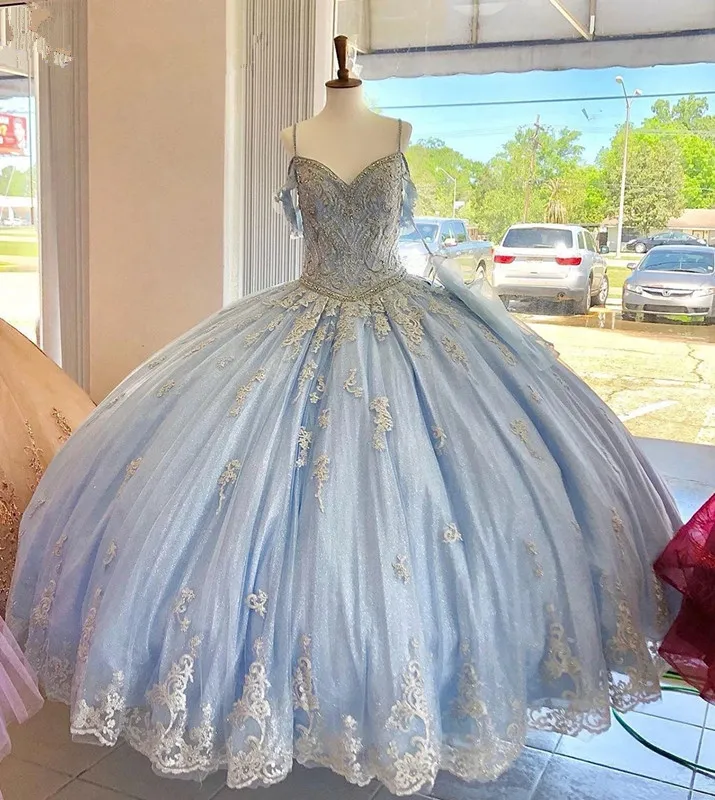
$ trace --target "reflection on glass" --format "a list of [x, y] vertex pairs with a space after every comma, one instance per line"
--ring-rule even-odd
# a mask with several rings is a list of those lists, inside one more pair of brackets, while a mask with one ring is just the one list
[[40, 286], [38, 234], [36, 224], [36, 190], [35, 105], [32, 77], [28, 74], [18, 74], [15, 70], [3, 69], [0, 63], [0, 316], [36, 343], [39, 332], [40, 310]]

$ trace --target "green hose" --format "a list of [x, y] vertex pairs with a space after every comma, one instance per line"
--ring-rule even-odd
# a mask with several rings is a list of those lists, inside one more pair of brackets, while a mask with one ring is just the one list
[[[715, 778], [715, 769], [703, 766], [695, 762], [690, 761], [667, 751], [650, 742], [642, 736], [629, 725], [618, 712], [614, 710], [613, 713], [615, 718], [622, 727], [634, 738], [640, 743], [650, 750], [674, 762], [707, 776]], [[660, 689], [664, 691], [696, 695], [700, 695], [694, 688], [687, 686], [677, 674], [670, 672], [665, 675], [666, 679], [676, 682], [681, 685], [674, 686], [662, 684]]]

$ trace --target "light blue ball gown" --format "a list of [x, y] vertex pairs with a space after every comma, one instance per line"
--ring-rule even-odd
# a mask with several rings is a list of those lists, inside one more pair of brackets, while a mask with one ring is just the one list
[[131, 374], [75, 433], [47, 471], [24, 518], [10, 604], [11, 625], [50, 698], [70, 703], [73, 737], [110, 746], [123, 739], [146, 756], [160, 774], [198, 779], [226, 768], [230, 787], [265, 786], [286, 778], [294, 763], [327, 767], [361, 786], [376, 778], [397, 795], [429, 790], [440, 769], [470, 781], [496, 779], [520, 755], [529, 727], [571, 734], [608, 728], [610, 704], [623, 711], [658, 697], [660, 666], [654, 651], [678, 608], [652, 574], [651, 565], [680, 523], [673, 501], [629, 434], [599, 398], [535, 339], [510, 324], [492, 327], [468, 293], [406, 276], [397, 255], [397, 239], [415, 194], [400, 150], [367, 166], [350, 184], [316, 161], [296, 156], [280, 199], [305, 240], [302, 278], [241, 300], [192, 329]]

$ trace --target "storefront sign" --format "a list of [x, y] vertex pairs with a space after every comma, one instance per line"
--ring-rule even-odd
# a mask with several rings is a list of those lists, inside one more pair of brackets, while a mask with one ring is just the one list
[[23, 116], [0, 114], [0, 155], [26, 155], [28, 151], [27, 128], [27, 118]]

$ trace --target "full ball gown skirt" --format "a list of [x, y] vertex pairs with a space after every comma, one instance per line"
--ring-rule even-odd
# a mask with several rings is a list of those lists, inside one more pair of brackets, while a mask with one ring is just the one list
[[14, 565], [20, 519], [47, 465], [75, 428], [89, 416], [95, 406], [85, 392], [31, 341], [9, 324], [0, 319], [0, 615], [4, 615]]
[[687, 681], [697, 688], [704, 699], [715, 704], [715, 494], [703, 506], [680, 530], [655, 563], [656, 572], [664, 580], [676, 588], [683, 596], [682, 608], [660, 647], [661, 656]]
[[360, 786], [376, 777], [396, 795], [428, 790], [441, 768], [467, 780], [493, 780], [507, 769], [524, 746], [528, 726], [570, 734], [607, 729], [610, 703], [623, 711], [660, 696], [657, 645], [673, 619], [678, 595], [657, 582], [650, 566], [681, 522], [668, 492], [614, 414], [555, 357], [542, 369], [516, 354], [455, 294], [404, 273], [396, 253], [399, 231], [414, 195], [403, 156], [397, 152], [370, 165], [349, 185], [316, 161], [296, 156], [281, 199], [305, 238], [302, 279], [243, 299], [202, 323], [138, 368], [98, 408], [49, 468], [26, 514], [11, 598], [12, 625], [50, 697], [70, 703], [72, 736], [109, 746], [126, 739], [162, 774], [198, 778], [227, 767], [229, 787], [267, 786], [285, 778], [294, 763], [328, 767]]

